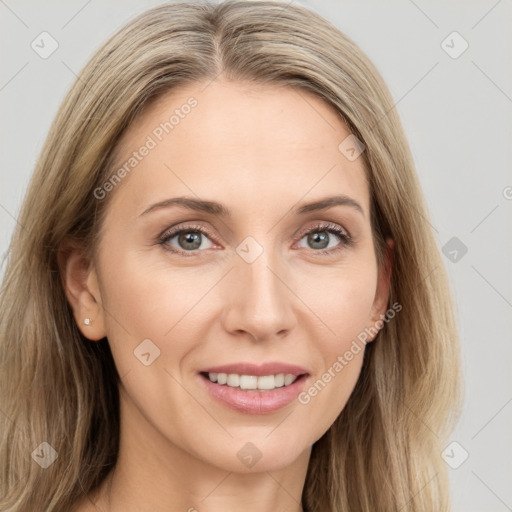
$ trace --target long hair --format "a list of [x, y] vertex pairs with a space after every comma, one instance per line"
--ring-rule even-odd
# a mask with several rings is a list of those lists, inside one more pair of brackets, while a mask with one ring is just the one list
[[[199, 2], [162, 5], [140, 14], [113, 35], [91, 58], [66, 96], [51, 127], [27, 191], [9, 248], [0, 304], [0, 510], [63, 512], [102, 482], [116, 462], [119, 444], [119, 378], [106, 337], [95, 344], [84, 338], [76, 324], [61, 280], [58, 256], [62, 241], [72, 238], [94, 257], [109, 199], [96, 200], [93, 192], [110, 178], [113, 152], [123, 133], [147, 103], [176, 88], [193, 82], [214, 80], [221, 73], [231, 80], [292, 87], [312, 93], [334, 107], [347, 127], [364, 144], [363, 161], [370, 192], [372, 232], [379, 264], [382, 260], [387, 235], [395, 241], [389, 302], [401, 304], [402, 310], [381, 329], [374, 342], [367, 346], [360, 377], [347, 405], [329, 429], [313, 446], [302, 498], [304, 508], [310, 512], [397, 512], [441, 512], [450, 510], [449, 482], [441, 451], [457, 420], [461, 399], [458, 337], [450, 288], [411, 155], [393, 100], [378, 71], [356, 44], [325, 19], [305, 7], [273, 1], [236, 0], [217, 4]], [[58, 456], [47, 469], [36, 463], [37, 454], [48, 449], [47, 442]]]

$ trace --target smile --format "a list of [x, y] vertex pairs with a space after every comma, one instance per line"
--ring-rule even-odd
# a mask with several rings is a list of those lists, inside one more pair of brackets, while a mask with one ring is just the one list
[[243, 390], [252, 390], [267, 391], [282, 387], [291, 385], [298, 377], [292, 374], [287, 374], [281, 373], [274, 375], [254, 376], [256, 375], [241, 375], [233, 373], [228, 374], [222, 373], [208, 372], [207, 375], [210, 381], [221, 385], [225, 385], [233, 388], [237, 388]]
[[205, 387], [209, 395], [218, 403], [237, 412], [247, 414], [269, 414], [280, 410], [295, 401], [304, 388], [308, 374], [302, 374], [298, 376], [290, 374], [261, 375], [233, 374], [210, 372], [202, 372], [197, 375], [200, 380], [200, 385]]

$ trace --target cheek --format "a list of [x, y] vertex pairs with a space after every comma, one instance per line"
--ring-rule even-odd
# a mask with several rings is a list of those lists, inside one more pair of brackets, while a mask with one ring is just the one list
[[[117, 313], [116, 322], [133, 327], [139, 333], [149, 338], [151, 334], [160, 337], [167, 333], [208, 290], [215, 276], [198, 275], [198, 271], [191, 268], [176, 268], [162, 257], [155, 264], [155, 259], [148, 254], [126, 251], [117, 257], [109, 256], [109, 262], [105, 265], [107, 269], [106, 282], [109, 311]], [[111, 327], [116, 327], [110, 322]]]
[[303, 418], [317, 418], [312, 432], [308, 433], [310, 443], [316, 442], [330, 427], [345, 407], [359, 378], [364, 356], [364, 347], [359, 344], [355, 344], [347, 350], [335, 355], [322, 372], [314, 377], [298, 396], [298, 402], [303, 409]]
[[103, 278], [106, 295], [104, 302], [107, 334], [119, 374], [123, 375], [141, 365], [133, 355], [144, 340], [149, 339], [156, 346], [155, 353], [159, 354], [158, 364], [171, 368], [178, 366], [206, 337], [201, 332], [207, 332], [212, 320], [218, 317], [212, 309], [220, 307], [212, 292], [222, 275], [221, 271], [206, 267], [201, 269], [196, 266], [182, 267], [173, 266], [163, 255], [156, 257], [143, 252], [131, 251], [126, 248], [110, 254], [104, 260]]
[[354, 265], [333, 271], [327, 278], [316, 275], [317, 287], [304, 287], [304, 300], [317, 315], [321, 321], [319, 330], [311, 335], [314, 351], [320, 355], [321, 367], [300, 396], [299, 402], [307, 412], [307, 416], [319, 418], [310, 441], [314, 442], [324, 434], [344, 408], [359, 378], [364, 356], [365, 344], [361, 337], [365, 329], [370, 326], [369, 319], [375, 295], [376, 285], [376, 274], [370, 264], [358, 266]]
[[356, 263], [348, 263], [338, 268], [316, 270], [315, 272], [303, 273], [308, 277], [303, 280], [303, 285], [299, 292], [304, 301], [318, 318], [320, 329], [326, 334], [321, 337], [325, 344], [324, 351], [332, 356], [333, 351], [339, 351], [363, 330], [367, 327], [375, 297], [377, 281], [376, 270], [370, 260], [366, 263], [362, 259]]

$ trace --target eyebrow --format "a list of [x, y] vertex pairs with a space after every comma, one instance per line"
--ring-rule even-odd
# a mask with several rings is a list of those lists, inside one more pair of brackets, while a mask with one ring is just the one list
[[[226, 207], [219, 202], [186, 197], [176, 197], [161, 201], [152, 205], [139, 215], [139, 217], [146, 215], [153, 211], [174, 206], [185, 208], [190, 210], [199, 211], [213, 215], [227, 218], [232, 216], [232, 212]], [[357, 201], [350, 197], [345, 195], [338, 195], [334, 196], [328, 196], [316, 201], [302, 204], [292, 209], [292, 213], [300, 215], [316, 211], [325, 210], [337, 206], [348, 206], [356, 210], [364, 217], [365, 215], [363, 208]]]

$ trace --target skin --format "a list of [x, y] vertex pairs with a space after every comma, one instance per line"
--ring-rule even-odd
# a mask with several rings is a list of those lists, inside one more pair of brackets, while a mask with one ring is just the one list
[[[338, 113], [316, 96], [292, 89], [217, 80], [209, 85], [198, 83], [170, 92], [151, 105], [126, 132], [120, 144], [117, 163], [120, 167], [162, 121], [193, 96], [199, 104], [132, 170], [106, 199], [109, 203], [97, 261], [87, 262], [78, 248], [70, 251], [62, 264], [68, 297], [81, 330], [92, 343], [107, 335], [121, 379], [121, 441], [118, 465], [97, 492], [78, 504], [78, 511], [241, 511], [301, 511], [301, 497], [312, 445], [329, 429], [346, 404], [360, 373], [364, 351], [360, 351], [326, 387], [305, 405], [296, 400], [276, 412], [252, 416], [229, 409], [207, 394], [196, 375], [201, 368], [240, 361], [281, 361], [305, 367], [310, 374], [304, 389], [319, 379], [365, 328], [371, 328], [386, 311], [389, 292], [390, 253], [382, 267], [378, 268], [370, 224], [370, 198], [361, 157], [350, 162], [337, 148], [350, 133]], [[166, 251], [157, 238], [169, 228], [190, 223], [201, 226], [214, 236], [202, 235], [202, 247], [189, 257]], [[219, 201], [232, 211], [231, 219], [173, 206], [138, 217], [152, 204], [177, 195]], [[341, 246], [341, 250], [326, 256], [298, 230], [314, 227], [319, 221], [332, 223], [349, 232], [355, 242], [349, 247], [334, 234], [329, 234], [329, 248]], [[364, 215], [346, 204], [303, 215], [291, 214], [292, 207], [335, 194], [347, 194], [362, 206]], [[160, 356], [148, 367], [133, 355], [137, 346], [148, 337], [160, 349]], [[250, 264], [237, 254], [236, 247], [249, 235], [264, 249], [261, 255]], [[251, 469], [242, 464], [236, 454], [249, 441], [263, 456]], [[191, 252], [175, 236], [166, 246]], [[93, 318], [90, 327], [82, 324], [85, 317]]]

